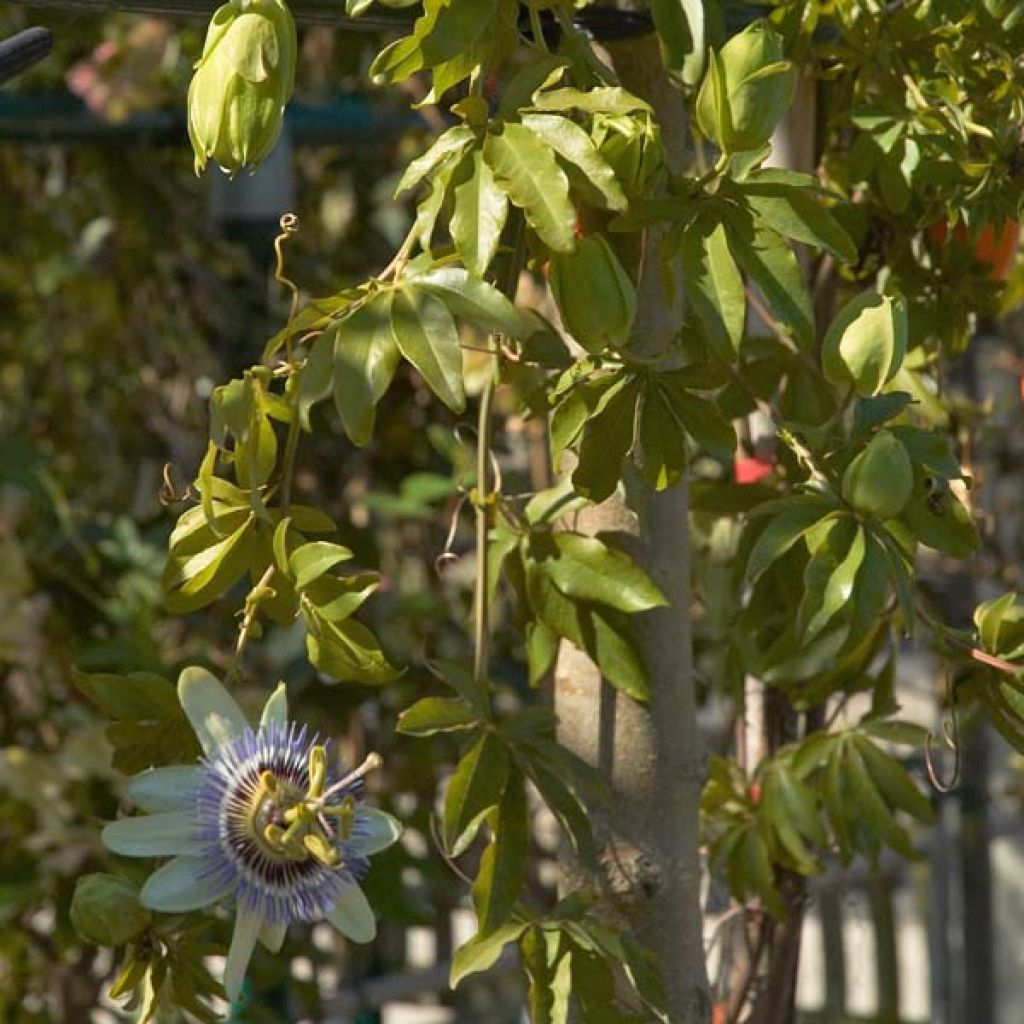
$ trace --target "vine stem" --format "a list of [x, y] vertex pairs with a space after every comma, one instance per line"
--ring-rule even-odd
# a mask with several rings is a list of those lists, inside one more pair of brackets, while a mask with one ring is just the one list
[[[475, 510], [475, 524], [477, 567], [474, 587], [473, 620], [474, 642], [473, 677], [476, 682], [482, 682], [487, 678], [489, 663], [490, 616], [489, 600], [488, 541], [495, 496], [491, 492], [491, 452], [492, 430], [491, 413], [500, 367], [501, 337], [494, 334], [491, 361], [491, 369], [481, 395], [477, 427], [477, 476]], [[511, 257], [505, 277], [501, 282], [501, 291], [510, 301], [514, 301], [520, 272], [525, 260], [525, 223], [521, 213], [515, 213], [514, 240]]]

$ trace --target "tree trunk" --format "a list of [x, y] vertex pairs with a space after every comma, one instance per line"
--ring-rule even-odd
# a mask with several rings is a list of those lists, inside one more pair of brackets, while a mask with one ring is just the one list
[[[702, 931], [698, 813], [707, 763], [697, 723], [690, 622], [691, 591], [686, 481], [658, 494], [638, 483], [630, 508], [619, 495], [579, 514], [574, 526], [583, 532], [614, 531], [630, 538], [633, 553], [666, 595], [670, 606], [635, 617], [651, 685], [651, 702], [642, 705], [612, 689], [586, 655], [569, 643], [562, 644], [555, 672], [555, 701], [561, 742], [598, 768], [610, 783], [615, 799], [595, 814], [595, 830], [603, 851], [602, 915], [631, 929], [642, 945], [656, 955], [666, 987], [668, 1011], [673, 1024], [706, 1024], [710, 1014]], [[653, 103], [665, 136], [677, 148], [686, 138], [685, 107], [662, 71], [657, 46], [651, 38], [609, 47], [625, 87]], [[665, 343], [681, 324], [681, 311], [668, 301], [662, 287], [656, 239], [649, 237], [639, 291], [641, 301], [632, 344], [649, 350]], [[565, 866], [566, 880], [573, 881], [574, 865]]]

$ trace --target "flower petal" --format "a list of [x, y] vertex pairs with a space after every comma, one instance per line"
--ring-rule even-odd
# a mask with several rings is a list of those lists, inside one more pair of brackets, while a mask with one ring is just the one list
[[195, 803], [195, 789], [198, 779], [199, 768], [190, 765], [153, 768], [132, 777], [127, 784], [127, 793], [134, 803], [144, 810], [152, 812], [178, 810], [185, 810]]
[[178, 685], [179, 700], [206, 754], [210, 755], [242, 734], [248, 726], [244, 715], [238, 705], [219, 681], [207, 670], [197, 667], [188, 667], [180, 674]]
[[257, 939], [264, 921], [263, 916], [257, 911], [240, 910], [236, 917], [233, 933], [226, 962], [223, 983], [228, 1000], [234, 1002], [240, 994], [245, 974], [252, 956]]
[[362, 943], [372, 942], [376, 935], [376, 919], [370, 905], [358, 884], [354, 882], [343, 889], [334, 906], [327, 916], [327, 920], [345, 936], [355, 942]]
[[191, 811], [174, 811], [122, 819], [108, 824], [103, 830], [101, 836], [103, 842], [112, 852], [128, 856], [167, 856], [196, 853], [202, 844], [196, 835], [195, 816]]
[[366, 857], [382, 851], [397, 841], [402, 832], [402, 825], [397, 819], [383, 811], [372, 807], [360, 807], [356, 817], [353, 833], [345, 845], [346, 851], [353, 855]]
[[260, 931], [259, 938], [262, 945], [271, 953], [278, 953], [282, 947], [287, 928], [287, 923], [273, 923], [265, 920]]
[[140, 902], [151, 909], [166, 913], [180, 913], [198, 909], [212, 904], [226, 894], [231, 884], [216, 884], [210, 875], [204, 871], [205, 863], [201, 858], [188, 856], [177, 856], [150, 875], [140, 892]]
[[268, 699], [263, 709], [260, 724], [262, 728], [273, 722], [283, 726], [287, 724], [288, 707], [286, 685], [281, 681]]

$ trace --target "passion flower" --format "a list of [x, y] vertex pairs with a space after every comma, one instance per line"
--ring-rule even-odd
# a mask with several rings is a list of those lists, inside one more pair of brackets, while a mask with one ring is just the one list
[[297, 51], [296, 29], [289, 8], [280, 0], [232, 0], [215, 11], [208, 28], [202, 56], [196, 64], [188, 96], [188, 126], [198, 174], [211, 158], [229, 174], [256, 165], [272, 150], [280, 131], [284, 109], [293, 92]]
[[166, 913], [190, 912], [223, 900], [235, 904], [237, 915], [224, 973], [224, 989], [231, 1000], [237, 997], [257, 940], [273, 953], [281, 948], [288, 924], [325, 919], [352, 941], [366, 943], [376, 936], [376, 918], [358, 883], [368, 869], [369, 857], [396, 842], [402, 828], [390, 815], [362, 803], [363, 776], [380, 763], [373, 754], [356, 770], [344, 774], [332, 761], [328, 745], [287, 719], [287, 700], [283, 683], [269, 699], [257, 728], [251, 727], [227, 690], [206, 670], [190, 667], [181, 674], [178, 689], [180, 702], [199, 739], [205, 755], [197, 765], [159, 767], [131, 778], [127, 793], [146, 814], [107, 824], [101, 836], [108, 849], [125, 856], [170, 857], [145, 883], [138, 898], [143, 906]]

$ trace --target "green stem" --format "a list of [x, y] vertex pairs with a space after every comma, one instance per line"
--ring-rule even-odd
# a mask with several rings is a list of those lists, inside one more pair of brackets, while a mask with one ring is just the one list
[[548, 53], [548, 47], [545, 38], [538, 8], [530, 4], [528, 7], [531, 30], [534, 42], [543, 52]]
[[[493, 339], [492, 367], [482, 393], [478, 413], [477, 436], [477, 458], [475, 518], [477, 569], [474, 590], [474, 651], [473, 674], [475, 682], [482, 683], [487, 679], [489, 660], [489, 616], [488, 540], [495, 497], [491, 492], [491, 475], [490, 468], [492, 431], [491, 412], [500, 369], [499, 354], [502, 340], [496, 334]], [[525, 221], [518, 211], [515, 216], [513, 249], [506, 275], [501, 284], [501, 292], [514, 302], [520, 272], [525, 261]]]

